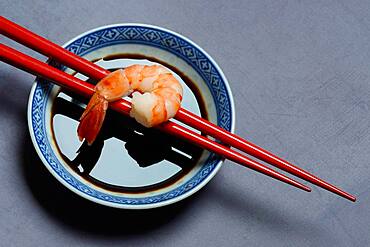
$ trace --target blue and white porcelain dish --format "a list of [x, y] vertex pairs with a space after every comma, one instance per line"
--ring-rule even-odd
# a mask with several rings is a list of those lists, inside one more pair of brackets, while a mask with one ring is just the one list
[[[123, 129], [124, 125], [113, 127], [113, 131], [122, 131], [103, 140], [96, 159], [88, 171], [88, 176], [94, 180], [87, 180], [81, 175], [86, 167], [79, 165], [72, 168], [69, 162], [78, 160], [77, 152], [82, 144], [78, 139], [76, 132], [78, 121], [59, 113], [54, 113], [56, 99], [78, 107], [83, 107], [82, 103], [60, 92], [60, 87], [37, 77], [30, 94], [28, 108], [28, 121], [31, 137], [36, 150], [43, 163], [56, 179], [72, 191], [85, 198], [97, 203], [117, 208], [132, 209], [145, 209], [163, 206], [177, 202], [193, 194], [210, 181], [221, 167], [223, 160], [219, 157], [206, 151], [202, 151], [197, 159], [181, 150], [184, 144], [175, 147], [169, 142], [168, 151], [177, 158], [168, 158], [166, 153], [158, 160], [147, 165], [138, 165], [139, 160], [147, 156], [144, 149], [152, 146], [161, 146], [163, 142], [161, 136], [148, 145], [136, 146], [138, 154], [133, 153], [130, 149], [131, 142], [127, 139]], [[91, 30], [82, 34], [66, 43], [63, 47], [76, 54], [94, 62], [108, 69], [123, 67], [134, 63], [151, 64], [161, 61], [167, 64], [181, 72], [181, 77], [173, 71], [184, 87], [184, 99], [182, 107], [200, 115], [202, 110], [206, 111], [208, 120], [215, 123], [228, 131], [234, 132], [235, 114], [233, 99], [227, 80], [219, 67], [209, 55], [192, 41], [172, 31], [156, 26], [141, 24], [115, 24]], [[194, 158], [194, 164], [177, 179], [170, 183], [161, 186], [157, 185], [176, 177], [187, 166], [187, 161]], [[112, 59], [104, 59], [118, 54], [138, 54], [144, 58], [122, 57]], [[101, 182], [119, 188], [128, 188], [128, 190], [114, 190], [99, 186]], [[72, 73], [83, 80], [88, 78], [64, 67], [59, 67], [68, 73]], [[195, 84], [191, 86], [184, 83], [183, 74]], [[132, 133], [140, 137], [142, 133], [133, 132]], [[143, 57], [157, 59], [152, 61]], [[179, 159], [184, 160], [181, 167]], [[140, 188], [152, 188], [146, 190]]]

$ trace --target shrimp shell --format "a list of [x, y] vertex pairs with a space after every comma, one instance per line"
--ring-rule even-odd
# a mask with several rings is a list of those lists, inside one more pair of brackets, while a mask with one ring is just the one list
[[113, 72], [98, 82], [95, 88], [95, 92], [81, 117], [77, 132], [80, 140], [85, 139], [90, 146], [94, 142], [102, 126], [108, 106], [108, 103], [116, 100], [133, 92], [132, 97], [132, 107], [130, 114], [136, 121], [147, 127], [152, 127], [166, 121], [175, 116], [181, 105], [183, 90], [182, 86], [174, 76], [165, 67], [158, 65], [153, 65], [149, 66], [143, 65], [133, 65], [124, 69], [120, 69]]

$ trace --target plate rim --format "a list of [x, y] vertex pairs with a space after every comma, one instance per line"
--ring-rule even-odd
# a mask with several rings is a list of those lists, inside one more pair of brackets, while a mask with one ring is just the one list
[[[180, 195], [167, 200], [148, 204], [121, 204], [102, 200], [81, 192], [76, 188], [65, 181], [51, 167], [38, 146], [32, 124], [32, 103], [37, 84], [37, 79], [36, 77], [29, 94], [27, 114], [28, 127], [33, 145], [39, 157], [44, 165], [53, 176], [63, 185], [78, 195], [84, 198], [99, 204], [111, 207], [125, 209], [147, 209], [160, 207], [172, 204], [182, 200], [192, 195], [197, 192], [207, 184], [219, 171], [225, 159], [221, 159], [215, 166], [214, 170], [202, 181], [197, 186], [190, 190]], [[76, 36], [65, 43], [61, 46], [64, 48], [79, 39], [91, 33], [108, 28], [130, 26], [151, 28], [169, 33], [184, 40], [202, 52], [217, 70], [224, 83], [225, 88], [228, 95], [229, 96], [231, 113], [230, 120], [231, 124], [229, 132], [234, 133], [235, 129], [236, 116], [235, 115], [235, 105], [233, 95], [228, 81], [222, 70], [216, 62], [204, 49], [188, 38], [174, 31], [154, 25], [141, 23], [117, 23], [113, 24], [105, 25], [88, 30]]]

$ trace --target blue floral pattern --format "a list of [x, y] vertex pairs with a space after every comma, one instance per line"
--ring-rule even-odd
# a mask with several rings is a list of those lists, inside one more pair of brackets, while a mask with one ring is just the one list
[[[82, 56], [97, 49], [114, 44], [137, 43], [157, 47], [170, 52], [180, 57], [195, 69], [205, 81], [210, 89], [216, 105], [218, 125], [227, 130], [231, 130], [232, 123], [231, 102], [224, 81], [217, 68], [205, 54], [191, 43], [176, 35], [154, 27], [128, 26], [120, 25], [122, 26], [108, 27], [87, 34], [68, 45], [66, 49], [78, 55]], [[36, 86], [32, 101], [32, 127], [36, 142], [41, 154], [55, 173], [72, 187], [89, 196], [108, 202], [126, 205], [140, 205], [158, 203], [180, 196], [193, 189], [209, 176], [221, 159], [212, 153], [197, 174], [187, 182], [181, 186], [170, 191], [159, 195], [142, 198], [129, 198], [121, 196], [115, 196], [95, 190], [94, 188], [88, 186], [77, 179], [61, 164], [55, 155], [47, 137], [46, 119], [45, 117], [47, 101], [53, 85], [46, 81], [39, 79]]]

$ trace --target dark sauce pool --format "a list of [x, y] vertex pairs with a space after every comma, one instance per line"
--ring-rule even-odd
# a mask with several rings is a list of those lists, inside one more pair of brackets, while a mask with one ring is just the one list
[[[132, 119], [125, 117], [118, 113], [108, 110], [105, 121], [97, 139], [92, 146], [88, 146], [85, 142], [76, 150], [77, 154], [76, 158], [70, 159], [63, 153], [58, 145], [56, 145], [60, 154], [68, 166], [85, 181], [105, 190], [113, 192], [128, 193], [142, 193], [154, 191], [171, 185], [182, 179], [198, 162], [203, 152], [203, 150], [195, 146], [158, 131], [152, 128], [145, 128]], [[135, 161], [137, 165], [144, 169], [165, 160], [174, 164], [181, 168], [178, 172], [166, 179], [146, 186], [120, 186], [108, 183], [95, 178], [91, 174], [91, 172], [101, 158], [103, 152], [110, 152], [117, 147], [112, 148], [104, 144], [111, 138], [115, 138], [122, 141], [118, 148], [126, 149], [128, 155]], [[198, 88], [194, 82], [177, 68], [155, 58], [137, 54], [117, 54], [102, 58], [106, 61], [120, 59], [144, 59], [161, 64], [175, 72], [186, 84], [191, 90], [197, 101], [202, 117], [207, 119], [207, 113], [204, 101]], [[54, 125], [55, 116], [60, 115], [64, 116], [68, 120], [63, 121], [63, 125], [66, 129], [77, 122], [84, 109], [80, 105], [58, 96], [53, 103], [52, 107], [51, 122], [51, 126], [54, 140], [57, 144], [57, 140]], [[65, 91], [60, 91], [80, 102], [87, 103], [87, 100], [73, 93]], [[89, 79], [89, 83], [96, 84], [96, 81]], [[77, 139], [77, 132], [74, 137]], [[112, 68], [112, 71], [118, 68]]]

